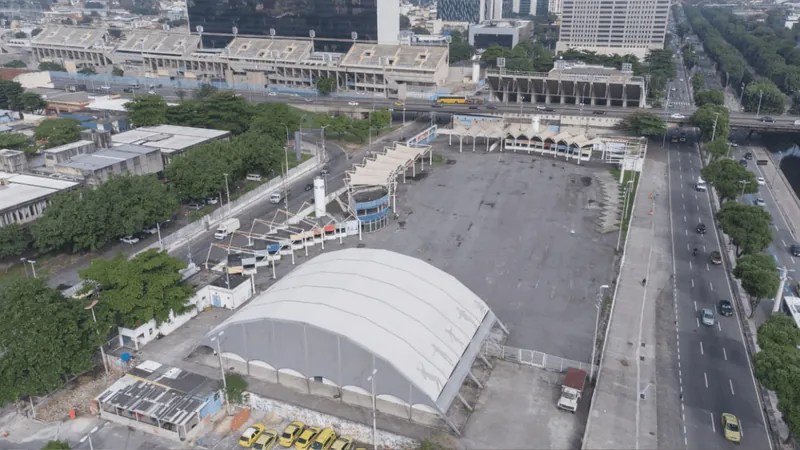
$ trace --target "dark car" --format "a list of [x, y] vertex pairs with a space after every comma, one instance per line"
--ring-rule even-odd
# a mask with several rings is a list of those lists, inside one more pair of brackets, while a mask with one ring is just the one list
[[705, 234], [707, 230], [707, 228], [705, 224], [701, 223], [699, 223], [696, 228], [696, 232], [699, 234]]
[[543, 109], [543, 111], [548, 112], [554, 112], [555, 110], [555, 109], [547, 107]]
[[742, 166], [747, 167], [748, 163], [746, 159], [740, 159], [739, 162]]
[[761, 119], [762, 122], [771, 123], [775, 123], [776, 121], [777, 120], [770, 116], [767, 116]]
[[442, 104], [435, 103], [431, 105], [433, 108], [443, 108], [443, 105]]
[[324, 176], [329, 175], [330, 171], [330, 169], [328, 165], [324, 165], [320, 172], [320, 175]]
[[592, 115], [604, 115], [607, 113], [604, 111], [593, 111]]
[[125, 87], [127, 88], [123, 88], [123, 92], [128, 93], [133, 93], [133, 89], [129, 87]]
[[493, 110], [497, 109], [497, 106], [493, 104], [490, 104], [485, 107], [488, 109]]
[[470, 104], [469, 109], [473, 110], [477, 110], [478, 108], [478, 106], [476, 105], [471, 105]]
[[720, 299], [718, 303], [718, 311], [720, 315], [725, 316], [732, 316], [733, 314], [733, 307], [730, 301], [724, 299]]
[[793, 244], [789, 247], [789, 251], [791, 255], [796, 257], [800, 257], [800, 244]]
[[721, 265], [722, 263], [722, 259], [721, 255], [719, 251], [712, 251], [709, 257], [709, 261], [714, 265]]
[[314, 188], [313, 183], [307, 183], [305, 186], [305, 191], [310, 191]]
[[753, 158], [753, 154], [750, 152], [746, 152], [744, 156], [744, 159], [748, 160], [752, 160]]

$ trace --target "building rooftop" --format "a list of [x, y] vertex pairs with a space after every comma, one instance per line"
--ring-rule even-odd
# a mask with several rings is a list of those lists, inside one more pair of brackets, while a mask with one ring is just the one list
[[94, 145], [94, 141], [84, 140], [80, 140], [75, 142], [58, 146], [43, 150], [44, 153], [53, 154], [57, 154], [77, 148], [80, 148], [89, 145]]
[[107, 389], [96, 398], [100, 403], [113, 405], [123, 410], [140, 414], [173, 424], [178, 425], [185, 423], [202, 408], [210, 394], [218, 390], [218, 382], [197, 374], [175, 368], [167, 367], [149, 360], [141, 363]]
[[353, 45], [339, 65], [343, 67], [363, 67], [428, 70], [434, 70], [444, 63], [448, 50], [446, 46], [413, 46], [362, 44], [358, 43]]
[[46, 27], [32, 39], [32, 45], [51, 45], [83, 49], [87, 49], [103, 42], [103, 38], [107, 30], [103, 27], [86, 27], [64, 26], [53, 25]]
[[313, 50], [312, 43], [308, 41], [285, 39], [251, 38], [247, 38], [237, 37], [229, 44], [221, 55], [222, 59], [237, 59], [259, 61], [275, 61], [298, 62], [308, 58]]
[[209, 283], [211, 285], [222, 288], [229, 289], [234, 289], [245, 282], [249, 282], [250, 278], [246, 276], [235, 274], [230, 274], [228, 275], [223, 275], [218, 277]]
[[495, 28], [504, 28], [508, 29], [519, 28], [524, 28], [530, 25], [532, 21], [520, 20], [490, 20], [492, 21], [487, 21], [480, 24], [470, 25], [470, 29], [478, 29], [485, 30]]
[[13, 207], [35, 201], [47, 198], [59, 192], [77, 187], [78, 183], [70, 181], [31, 175], [0, 172], [0, 180], [5, 180], [0, 186], [0, 211], [4, 211]]
[[112, 141], [116, 144], [134, 144], [158, 149], [167, 154], [175, 152], [216, 139], [223, 138], [231, 133], [227, 131], [169, 125], [161, 125], [150, 127], [142, 127], [112, 136]]
[[149, 147], [127, 144], [122, 144], [110, 149], [103, 149], [95, 153], [79, 155], [67, 161], [56, 164], [60, 167], [67, 167], [80, 170], [91, 171], [99, 170], [113, 165], [122, 161], [126, 161], [137, 156], [151, 153], [158, 150]]
[[176, 32], [169, 32], [149, 30], [138, 30], [128, 34], [117, 47], [115, 51], [120, 52], [141, 52], [149, 54], [159, 54], [179, 56], [185, 55], [199, 48], [200, 40], [199, 36], [186, 33]]

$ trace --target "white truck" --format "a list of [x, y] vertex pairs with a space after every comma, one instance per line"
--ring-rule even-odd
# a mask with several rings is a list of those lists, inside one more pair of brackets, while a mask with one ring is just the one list
[[577, 409], [585, 384], [587, 376], [586, 372], [582, 370], [574, 368], [568, 368], [562, 387], [561, 397], [556, 405], [560, 408], [570, 411], [574, 413]]
[[215, 239], [221, 240], [226, 238], [232, 233], [240, 228], [240, 223], [239, 219], [235, 218], [230, 218], [221, 223], [214, 234]]

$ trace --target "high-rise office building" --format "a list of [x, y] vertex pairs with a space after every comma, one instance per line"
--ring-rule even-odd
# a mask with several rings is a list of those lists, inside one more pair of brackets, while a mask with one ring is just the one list
[[622, 55], [629, 54], [644, 58], [651, 49], [664, 49], [669, 15], [670, 0], [563, 0], [563, 7], [560, 34], [556, 50], [563, 51], [570, 49], [586, 50], [609, 55], [618, 54]]
[[235, 26], [238, 34], [253, 35], [270, 35], [272, 29], [277, 37], [309, 37], [312, 30], [316, 39], [324, 43], [326, 38], [350, 40], [353, 32], [357, 33], [358, 40], [370, 40], [385, 44], [397, 44], [399, 32], [399, 0], [245, 0], [241, 1], [221, 0], [187, 0], [190, 31], [196, 32], [198, 26], [202, 27], [204, 44], [220, 48], [230, 42], [230, 37], [220, 37], [213, 34], [231, 34]]
[[438, 18], [444, 21], [477, 23], [480, 23], [486, 20], [502, 20], [503, 0], [438, 0], [437, 9]]

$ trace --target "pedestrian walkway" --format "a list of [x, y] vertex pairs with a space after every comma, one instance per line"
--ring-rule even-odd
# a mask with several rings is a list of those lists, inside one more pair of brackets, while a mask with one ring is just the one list
[[601, 364], [583, 443], [583, 449], [657, 448], [657, 415], [655, 390], [647, 388], [656, 384], [655, 358], [656, 300], [662, 291], [672, 289], [671, 269], [672, 265], [668, 193], [667, 188], [667, 165], [663, 151], [659, 156], [657, 150], [651, 150], [648, 154], [635, 199], [633, 213], [619, 277], [617, 283], [612, 312], [601, 359]]
[[689, 101], [670, 101], [670, 104], [674, 106], [693, 106], [693, 102]]

